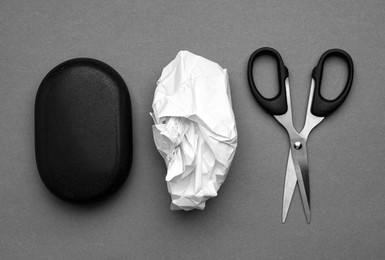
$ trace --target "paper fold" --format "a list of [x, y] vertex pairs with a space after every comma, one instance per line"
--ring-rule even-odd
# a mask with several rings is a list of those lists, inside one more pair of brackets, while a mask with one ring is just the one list
[[153, 111], [151, 115], [154, 121], [153, 134], [155, 145], [165, 161], [167, 168], [166, 180], [168, 189], [172, 199], [171, 210], [181, 210], [204, 209], [206, 200], [217, 195], [218, 190], [225, 180], [237, 146], [237, 133], [234, 115], [232, 109], [230, 89], [227, 70], [222, 68], [217, 64], [204, 58], [186, 51], [180, 51], [174, 60], [165, 67], [160, 78], [157, 83], [152, 107]]

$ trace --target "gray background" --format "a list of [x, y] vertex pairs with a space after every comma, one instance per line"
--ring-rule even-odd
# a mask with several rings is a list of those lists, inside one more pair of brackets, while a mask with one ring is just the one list
[[[385, 259], [385, 177], [384, 173], [385, 139], [384, 129], [385, 10], [385, 1], [305, 1], [76, 1], [1, 1], [0, 6], [0, 159], [0, 259], [130, 258], [135, 259]], [[62, 61], [79, 56], [97, 58], [109, 64], [119, 72], [127, 83], [132, 98], [134, 130], [134, 160], [131, 173], [125, 185], [114, 197], [102, 204], [83, 207], [70, 205], [57, 199], [46, 190], [38, 175], [34, 155], [34, 98], [40, 82], [48, 71]], [[239, 145], [230, 173], [217, 198], [209, 200], [205, 211], [175, 212], [169, 210], [170, 199], [164, 182], [166, 168], [153, 143], [150, 113], [155, 84], [162, 69], [183, 48], [217, 62], [229, 71], [234, 111], [238, 125]], [[352, 91], [343, 106], [312, 132], [308, 145], [311, 177], [312, 224], [306, 224], [298, 191], [294, 195], [294, 199], [286, 225], [280, 222], [283, 184], [288, 150], [288, 139], [286, 133], [273, 118], [263, 112], [250, 95], [246, 79], [246, 64], [251, 51], [264, 46], [271, 46], [280, 51], [290, 71], [295, 126], [300, 129], [304, 120], [311, 70], [325, 50], [336, 47], [348, 50], [355, 62], [355, 76]], [[342, 88], [345, 71], [340, 61], [330, 64], [322, 92], [328, 97], [335, 97]], [[265, 72], [256, 76], [261, 84], [261, 91], [267, 95], [274, 95], [274, 64], [267, 58], [265, 63], [256, 64]]]

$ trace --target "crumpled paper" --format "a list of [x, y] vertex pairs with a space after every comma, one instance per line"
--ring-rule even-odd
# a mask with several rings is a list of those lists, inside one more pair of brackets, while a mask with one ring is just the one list
[[152, 128], [155, 145], [165, 161], [167, 168], [166, 182], [172, 200], [170, 210], [181, 210], [204, 209], [206, 200], [216, 196], [219, 189], [225, 180], [233, 159], [237, 145], [237, 130], [231, 102], [230, 88], [227, 70], [222, 68], [216, 63], [187, 51], [180, 51], [174, 60], [167, 65], [163, 70], [157, 85], [152, 106], [153, 110], [152, 116], [154, 123]]

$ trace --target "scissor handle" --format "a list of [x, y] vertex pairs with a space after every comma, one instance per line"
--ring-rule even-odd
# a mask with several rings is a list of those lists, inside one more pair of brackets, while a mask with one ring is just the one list
[[[351, 57], [348, 53], [343, 50], [339, 49], [330, 49], [321, 56], [317, 66], [313, 69], [312, 76], [315, 82], [313, 99], [311, 109], [311, 113], [316, 116], [322, 117], [326, 117], [337, 109], [345, 100], [351, 88], [353, 80], [354, 70], [353, 61]], [[321, 94], [321, 87], [324, 65], [326, 59], [332, 57], [339, 57], [343, 59], [347, 63], [348, 67], [348, 76], [346, 84], [344, 88], [337, 98], [330, 100], [324, 98]]]
[[[249, 59], [248, 66], [248, 81], [250, 89], [254, 97], [261, 106], [269, 113], [273, 115], [281, 115], [286, 113], [288, 109], [287, 104], [286, 96], [285, 81], [288, 76], [288, 69], [284, 64], [281, 56], [278, 51], [272, 48], [268, 47], [263, 47], [253, 52]], [[258, 90], [254, 82], [253, 75], [253, 71], [254, 61], [262, 55], [268, 55], [274, 58], [277, 62], [278, 80], [279, 88], [278, 93], [275, 97], [271, 98], [267, 98], [262, 95]]]

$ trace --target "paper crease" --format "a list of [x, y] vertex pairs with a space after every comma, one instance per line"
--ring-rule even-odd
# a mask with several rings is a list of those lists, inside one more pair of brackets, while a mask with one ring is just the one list
[[206, 200], [216, 196], [220, 187], [224, 182], [232, 162], [237, 145], [237, 133], [235, 120], [232, 108], [229, 82], [227, 70], [222, 68], [217, 64], [204, 58], [187, 51], [180, 51], [174, 60], [165, 67], [159, 80], [155, 91], [151, 114], [154, 124], [152, 128], [155, 145], [164, 159], [167, 167], [166, 182], [172, 200], [170, 209], [175, 210], [181, 210], [204, 209]]

